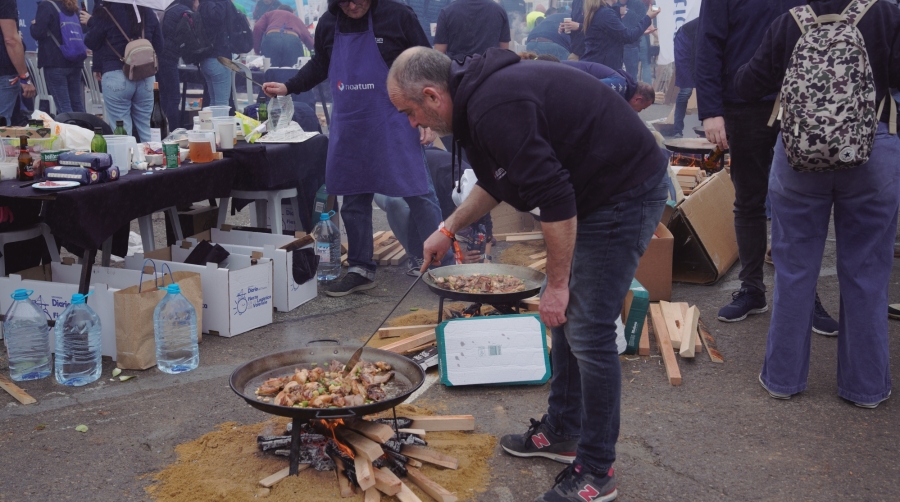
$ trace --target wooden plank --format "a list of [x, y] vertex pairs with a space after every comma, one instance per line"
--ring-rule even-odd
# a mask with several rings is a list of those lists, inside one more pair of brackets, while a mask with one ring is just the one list
[[358, 455], [362, 456], [371, 462], [373, 462], [384, 454], [383, 450], [379, 444], [350, 430], [343, 427], [339, 427], [335, 430], [341, 440], [349, 445], [354, 451]]
[[373, 255], [373, 259], [378, 260], [382, 260], [384, 257], [394, 253], [398, 248], [402, 247], [398, 240], [394, 240], [392, 241], [388, 241], [374, 251]]
[[401, 249], [401, 251], [397, 254], [392, 257], [390, 263], [393, 267], [394, 266], [400, 265], [401, 262], [406, 260], [407, 259], [406, 252], [405, 250]]
[[388, 425], [380, 423], [363, 420], [356, 420], [345, 424], [345, 426], [375, 442], [383, 444], [394, 436], [394, 430]]
[[[285, 468], [259, 481], [259, 485], [266, 488], [270, 488], [288, 476], [290, 468], [286, 466]], [[299, 464], [298, 468], [298, 472], [305, 470], [310, 467], [310, 464]]]
[[699, 311], [695, 305], [689, 308], [685, 317], [685, 323], [684, 338], [682, 341], [682, 346], [679, 352], [681, 357], [691, 358], [695, 357], [696, 351], [695, 343], [697, 343], [697, 326], [699, 319]]
[[381, 493], [374, 486], [365, 491], [365, 495], [364, 502], [381, 502]]
[[493, 236], [496, 240], [501, 241], [507, 240], [508, 237], [513, 236], [526, 236], [539, 234], [542, 235], [542, 231], [533, 231], [531, 232], [522, 232], [506, 233], [502, 233], [494, 234]]
[[524, 304], [528, 311], [538, 311], [540, 304], [540, 298], [536, 296], [534, 297], [528, 298], [520, 301], [520, 303]]
[[723, 363], [725, 362], [723, 357], [717, 348], [715, 339], [710, 333], [702, 320], [698, 320], [698, 328], [701, 339], [706, 348], [712, 362], [715, 363]]
[[457, 415], [453, 416], [413, 416], [407, 417], [412, 420], [411, 428], [424, 430], [428, 432], [449, 431], [466, 431], [475, 429], [475, 418], [471, 415]]
[[415, 459], [409, 458], [407, 458], [407, 467], [411, 467], [420, 468], [423, 466], [423, 463]]
[[378, 330], [379, 338], [389, 338], [408, 335], [420, 334], [428, 330], [436, 328], [437, 324], [429, 324], [427, 325], [419, 325], [395, 327], [391, 327], [381, 328]]
[[396, 495], [397, 499], [401, 502], [422, 502], [420, 498], [411, 491], [407, 485], [401, 482], [401, 491]]
[[392, 496], [398, 494], [401, 490], [402, 481], [388, 469], [384, 467], [372, 470], [376, 481], [375, 487], [380, 491], [386, 495]]
[[414, 467], [407, 466], [407, 477], [423, 491], [439, 502], [455, 502], [459, 499], [450, 492], [426, 476], [420, 471]]
[[545, 267], [546, 265], [547, 259], [543, 258], [527, 266], [535, 270], [540, 270], [540, 269]]
[[371, 463], [361, 455], [357, 455], [354, 459], [354, 465], [357, 482], [360, 488], [365, 491], [375, 486], [375, 479], [373, 473], [373, 468]]
[[682, 380], [672, 344], [667, 332], [665, 320], [659, 304], [650, 304], [650, 314], [652, 321], [652, 330], [656, 339], [657, 345], [664, 363], [668, 379], [671, 385], [676, 386], [681, 385]]
[[672, 347], [676, 350], [679, 350], [681, 346], [681, 337], [682, 327], [684, 324], [682, 311], [679, 306], [666, 301], [660, 301], [659, 304], [666, 328], [666, 330], [669, 335]]
[[650, 347], [649, 322], [649, 315], [645, 317], [645, 318], [639, 343], [638, 355], [643, 356], [650, 356]]
[[458, 468], [458, 461], [457, 459], [426, 447], [413, 445], [403, 445], [401, 449], [401, 454], [425, 462], [455, 470]]
[[394, 237], [393, 232], [389, 231], [384, 233], [379, 237], [377, 239], [373, 239], [373, 250], [377, 249], [389, 239]]
[[406, 338], [381, 347], [380, 349], [400, 354], [405, 351], [436, 340], [436, 334], [434, 329], [415, 335]]
[[403, 355], [408, 355], [417, 353], [427, 349], [431, 347], [436, 347], [436, 341], [433, 341], [407, 350], [406, 350], [401, 353]]
[[15, 383], [3, 374], [0, 374], [0, 388], [4, 389], [8, 393], [22, 404], [26, 405], [35, 403], [38, 401], [15, 384]]
[[512, 235], [507, 237], [506, 240], [508, 242], [517, 242], [532, 241], [543, 240], [544, 238], [542, 233], [536, 233], [538, 234], [520, 235]]
[[[687, 336], [687, 331], [690, 325], [687, 314], [689, 309], [689, 304], [682, 302], [676, 304], [681, 308], [683, 318], [685, 321], [684, 329], [682, 332], [682, 337]], [[701, 353], [703, 349], [701, 340], [698, 334], [695, 339], [694, 349], [695, 353]], [[699, 317], [699, 311], [698, 314]]]
[[390, 265], [392, 260], [394, 256], [398, 255], [401, 253], [405, 254], [405, 250], [400, 246], [380, 260], [379, 263], [380, 265], [385, 266]]
[[346, 469], [341, 459], [331, 455], [331, 457], [336, 467], [335, 471], [342, 499], [352, 497], [356, 494], [353, 486], [346, 475]]
[[373, 242], [376, 241], [383, 236], [386, 232], [384, 231], [379, 231], [374, 233], [373, 234]]
[[426, 431], [422, 429], [402, 428], [401, 428], [397, 431], [401, 433], [413, 434], [418, 436], [423, 437], [426, 435]]
[[529, 256], [529, 259], [538, 259], [545, 258], [547, 255], [547, 251], [543, 251]]

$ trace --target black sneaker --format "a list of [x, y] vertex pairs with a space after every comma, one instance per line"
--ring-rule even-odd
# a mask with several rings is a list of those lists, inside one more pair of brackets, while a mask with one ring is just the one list
[[407, 262], [408, 260], [408, 268], [405, 274], [412, 277], [417, 277], [421, 275], [420, 269], [424, 263], [424, 258], [416, 258], [412, 256], [409, 256]]
[[889, 319], [895, 319], [900, 320], [900, 304], [888, 304], [888, 315]]
[[336, 297], [341, 297], [359, 291], [369, 290], [376, 287], [375, 282], [366, 278], [359, 274], [351, 271], [335, 283], [327, 288], [325, 292], [327, 296]]
[[821, 304], [818, 294], [816, 294], [812, 330], [814, 332], [821, 335], [830, 337], [837, 336], [839, 332], [839, 323], [830, 316]]
[[534, 502], [607, 502], [617, 499], [616, 479], [614, 469], [610, 468], [606, 475], [601, 476], [588, 472], [580, 464], [574, 464], [562, 471], [557, 477], [553, 488], [540, 497], [536, 498]]
[[531, 424], [524, 435], [506, 435], [501, 438], [500, 445], [507, 453], [519, 457], [543, 457], [563, 463], [570, 464], [574, 461], [576, 454], [577, 440], [568, 440], [552, 433], [546, 423], [546, 415], [539, 421], [530, 418]]
[[740, 290], [732, 294], [733, 302], [719, 310], [718, 315], [718, 320], [725, 322], [737, 322], [743, 320], [750, 314], [757, 314], [766, 312], [768, 308], [765, 295], [762, 291], [749, 287], [745, 287]]

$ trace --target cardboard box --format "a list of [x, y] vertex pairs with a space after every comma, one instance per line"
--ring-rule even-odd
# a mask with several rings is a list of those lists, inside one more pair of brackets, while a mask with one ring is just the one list
[[[214, 228], [193, 237], [188, 241], [206, 240], [221, 245], [231, 253], [254, 257], [261, 256], [272, 260], [274, 268], [274, 305], [277, 310], [287, 312], [317, 297], [317, 281], [315, 277], [302, 284], [297, 284], [294, 280], [292, 272], [293, 258], [293, 248], [305, 234], [297, 233], [295, 237], [243, 231], [230, 229], [218, 229]], [[315, 244], [313, 242], [299, 249], [313, 249]]]
[[540, 230], [540, 224], [537, 222], [532, 214], [518, 211], [507, 203], [501, 203], [490, 212], [491, 216], [494, 234], [528, 232]]
[[50, 128], [18, 127], [0, 127], [0, 137], [9, 138], [20, 138], [21, 136], [25, 136], [30, 139], [35, 137], [40, 138], [47, 138], [51, 136], [52, 132]]
[[654, 235], [640, 260], [638, 268], [635, 274], [635, 279], [640, 282], [649, 293], [649, 301], [653, 302], [662, 300], [670, 301], [672, 292], [672, 271], [674, 238], [670, 231], [661, 223], [659, 223]]
[[733, 206], [735, 198], [734, 187], [727, 172], [721, 171], [707, 179], [693, 191], [693, 193], [678, 204], [668, 228], [674, 238], [672, 280], [676, 281], [708, 285], [717, 282], [739, 258], [734, 225]]
[[233, 253], [220, 266], [209, 262], [205, 267], [183, 263], [193, 249], [193, 245], [187, 248], [172, 246], [125, 258], [125, 267], [134, 270], [141, 270], [145, 258], [153, 258], [158, 268], [162, 261], [169, 265], [172, 271], [186, 271], [200, 273], [203, 292], [203, 332], [226, 337], [231, 337], [265, 325], [271, 324], [273, 320], [273, 269], [272, 260], [268, 258], [253, 259], [252, 257]]
[[[61, 280], [65, 277], [58, 273], [57, 282], [53, 282], [54, 272], [58, 272], [59, 263], [53, 263], [21, 271], [8, 277], [0, 277], [0, 309], [5, 313], [13, 302], [10, 296], [16, 289], [25, 289], [34, 291], [30, 298], [47, 314], [48, 318], [56, 320], [70, 304], [72, 296], [78, 292], [79, 281], [76, 279], [74, 283], [67, 283]], [[101, 354], [116, 360], [115, 325], [113, 294], [116, 290], [104, 284], [92, 284], [89, 290], [93, 292], [87, 299], [87, 304], [93, 309], [100, 319], [101, 325]], [[51, 351], [55, 348], [54, 328], [50, 328], [49, 332]]]
[[443, 322], [436, 330], [441, 381], [444, 385], [453, 386], [483, 384], [542, 384], [548, 381], [551, 375], [546, 338], [546, 328], [540, 321], [538, 315], [527, 314], [523, 315], [488, 316], [458, 319]]
[[624, 330], [626, 345], [624, 354], [632, 355], [637, 353], [641, 334], [650, 303], [648, 291], [637, 280], [633, 280], [624, 302], [621, 319], [625, 319]]
[[[203, 206], [199, 207], [193, 207], [189, 210], [185, 211], [178, 211], [178, 216], [182, 232], [182, 236], [191, 236], [213, 228], [217, 227], [218, 214], [219, 210], [218, 206]], [[167, 245], [172, 246], [177, 240], [168, 213], [165, 214], [166, 228]]]

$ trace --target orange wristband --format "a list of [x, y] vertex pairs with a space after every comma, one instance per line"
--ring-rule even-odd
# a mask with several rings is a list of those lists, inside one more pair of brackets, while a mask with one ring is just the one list
[[444, 222], [441, 222], [438, 230], [446, 236], [451, 239], [455, 239], [455, 235], [445, 228]]

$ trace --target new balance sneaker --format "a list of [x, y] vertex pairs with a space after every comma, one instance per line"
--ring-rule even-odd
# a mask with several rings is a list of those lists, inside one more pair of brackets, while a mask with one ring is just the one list
[[873, 403], [862, 403], [854, 402], [854, 405], [861, 408], [872, 409], [877, 408], [880, 404], [888, 399], [891, 394], [890, 390], [888, 396], [883, 399]]
[[725, 322], [737, 322], [743, 320], [750, 314], [757, 314], [766, 312], [768, 308], [764, 292], [751, 287], [745, 287], [732, 294], [733, 301], [728, 305], [721, 308], [718, 313], [718, 320]]
[[332, 285], [325, 291], [326, 295], [333, 297], [341, 297], [359, 291], [369, 290], [376, 287], [375, 282], [355, 272], [352, 272], [347, 274], [342, 278]]
[[789, 394], [775, 392], [769, 389], [762, 380], [761, 373], [758, 378], [761, 385], [768, 393], [772, 398], [782, 400], [789, 400], [792, 396]]
[[574, 461], [576, 454], [577, 440], [568, 440], [552, 433], [546, 423], [546, 414], [540, 421], [530, 419], [531, 424], [525, 434], [506, 435], [501, 438], [500, 445], [509, 454], [520, 457], [543, 457], [563, 463], [570, 464]]
[[409, 255], [408, 260], [408, 268], [405, 274], [412, 277], [417, 277], [421, 275], [420, 269], [424, 263], [424, 258], [416, 258]]
[[581, 464], [573, 464], [561, 472], [557, 477], [553, 488], [540, 497], [536, 498], [534, 502], [608, 502], [617, 499], [616, 479], [614, 469], [610, 468], [605, 475], [599, 476], [585, 470]]
[[839, 329], [839, 323], [831, 317], [821, 304], [818, 293], [816, 293], [812, 330], [816, 333], [825, 336], [833, 337], [838, 335]]

